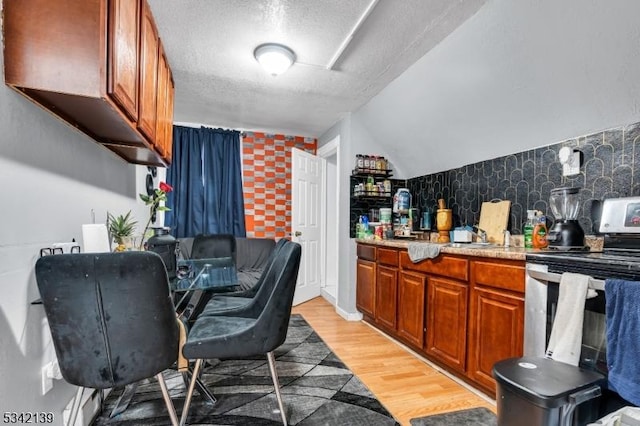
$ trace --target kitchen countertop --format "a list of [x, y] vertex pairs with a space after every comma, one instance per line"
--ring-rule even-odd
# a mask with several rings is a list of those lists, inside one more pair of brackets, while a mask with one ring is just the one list
[[[474, 248], [472, 243], [469, 247], [455, 247], [449, 246], [449, 243], [429, 243], [441, 245], [440, 253], [474, 256], [500, 259], [521, 260], [525, 260], [526, 253], [540, 252], [540, 249], [526, 249], [522, 247], [509, 247], [495, 246], [478, 248]], [[382, 240], [356, 239], [356, 243], [375, 245], [385, 247], [390, 247], [406, 249], [409, 243], [414, 242], [420, 244], [427, 244], [430, 242], [423, 240], [410, 240], [404, 239]]]

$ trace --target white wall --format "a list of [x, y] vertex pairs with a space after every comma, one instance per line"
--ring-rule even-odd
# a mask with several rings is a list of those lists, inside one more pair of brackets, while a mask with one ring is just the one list
[[[34, 275], [34, 266], [41, 248], [56, 242], [81, 241], [81, 224], [91, 222], [91, 209], [95, 210], [97, 222], [104, 222], [107, 210], [115, 214], [126, 213], [129, 209], [140, 222], [147, 222], [147, 207], [137, 200], [138, 193], [143, 191], [143, 179], [147, 167], [137, 167], [127, 163], [2, 84], [0, 89], [0, 278], [0, 411], [54, 412], [56, 424], [61, 424], [62, 410], [73, 396], [74, 388], [63, 381], [56, 381], [53, 390], [44, 396], [40, 393], [41, 368], [54, 354], [42, 306], [29, 304], [39, 297]], [[4, 69], [4, 60], [0, 54], [0, 68]], [[0, 50], [4, 51], [1, 41]]]
[[353, 123], [367, 129], [367, 143], [372, 154], [387, 149], [396, 169], [395, 177], [411, 178], [545, 145], [616, 126], [637, 122], [640, 117], [640, 14], [640, 2], [632, 0], [491, 0], [472, 17], [353, 115]]
[[[565, 139], [616, 126], [637, 122], [640, 118], [640, 26], [637, 18], [640, 14], [640, 2], [629, 0], [562, 0], [491, 0], [472, 17], [359, 110], [337, 124], [320, 138], [320, 145], [338, 131], [341, 135], [344, 165], [341, 171], [341, 210], [348, 219], [350, 170], [356, 153], [382, 154], [391, 160], [395, 178], [411, 178], [558, 142]], [[340, 242], [349, 266], [340, 267], [340, 307], [349, 312], [355, 309], [355, 244], [350, 240]], [[349, 235], [346, 222], [343, 235]]]
[[351, 139], [351, 117], [349, 113], [345, 118], [336, 124], [318, 139], [318, 148], [339, 136], [340, 140], [338, 155], [340, 159], [340, 168], [338, 172], [338, 178], [340, 182], [339, 203], [341, 216], [338, 246], [339, 254], [337, 275], [339, 279], [336, 311], [345, 318], [357, 317], [358, 313], [355, 307], [355, 257], [356, 245], [350, 237], [349, 226], [349, 177], [353, 164], [352, 160], [358, 152], [354, 151]]
[[335, 227], [337, 222], [336, 212], [338, 211], [338, 206], [335, 194], [335, 189], [338, 183], [337, 154], [326, 158], [326, 191], [328, 195], [326, 198], [326, 213], [327, 218], [326, 243], [329, 250], [326, 251], [326, 270], [325, 285], [335, 287], [338, 283], [338, 270], [333, 266], [338, 264], [338, 252], [334, 249], [338, 244], [337, 235]]

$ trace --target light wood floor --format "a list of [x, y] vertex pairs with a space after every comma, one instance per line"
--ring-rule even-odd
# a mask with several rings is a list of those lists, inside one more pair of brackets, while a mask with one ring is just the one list
[[321, 297], [294, 307], [293, 312], [301, 314], [333, 351], [361, 380], [378, 399], [403, 426], [409, 426], [411, 418], [475, 407], [486, 407], [495, 412], [495, 405], [467, 389], [435, 369], [400, 345], [391, 340], [361, 321], [346, 321], [335, 312], [335, 308]]

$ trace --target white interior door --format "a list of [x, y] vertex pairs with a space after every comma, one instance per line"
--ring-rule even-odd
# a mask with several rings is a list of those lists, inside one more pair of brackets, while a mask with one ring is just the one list
[[321, 224], [321, 197], [324, 181], [325, 160], [301, 150], [293, 148], [292, 153], [292, 240], [302, 245], [302, 254], [300, 267], [293, 304], [297, 305], [320, 295], [321, 279], [321, 237], [322, 233]]

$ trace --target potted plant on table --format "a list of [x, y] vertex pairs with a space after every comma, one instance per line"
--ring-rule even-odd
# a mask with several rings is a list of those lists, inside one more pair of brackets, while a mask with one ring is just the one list
[[111, 237], [117, 245], [114, 251], [124, 251], [133, 246], [131, 239], [133, 235], [137, 221], [135, 221], [131, 215], [131, 211], [124, 215], [114, 216], [107, 212], [107, 217], [108, 229]]

